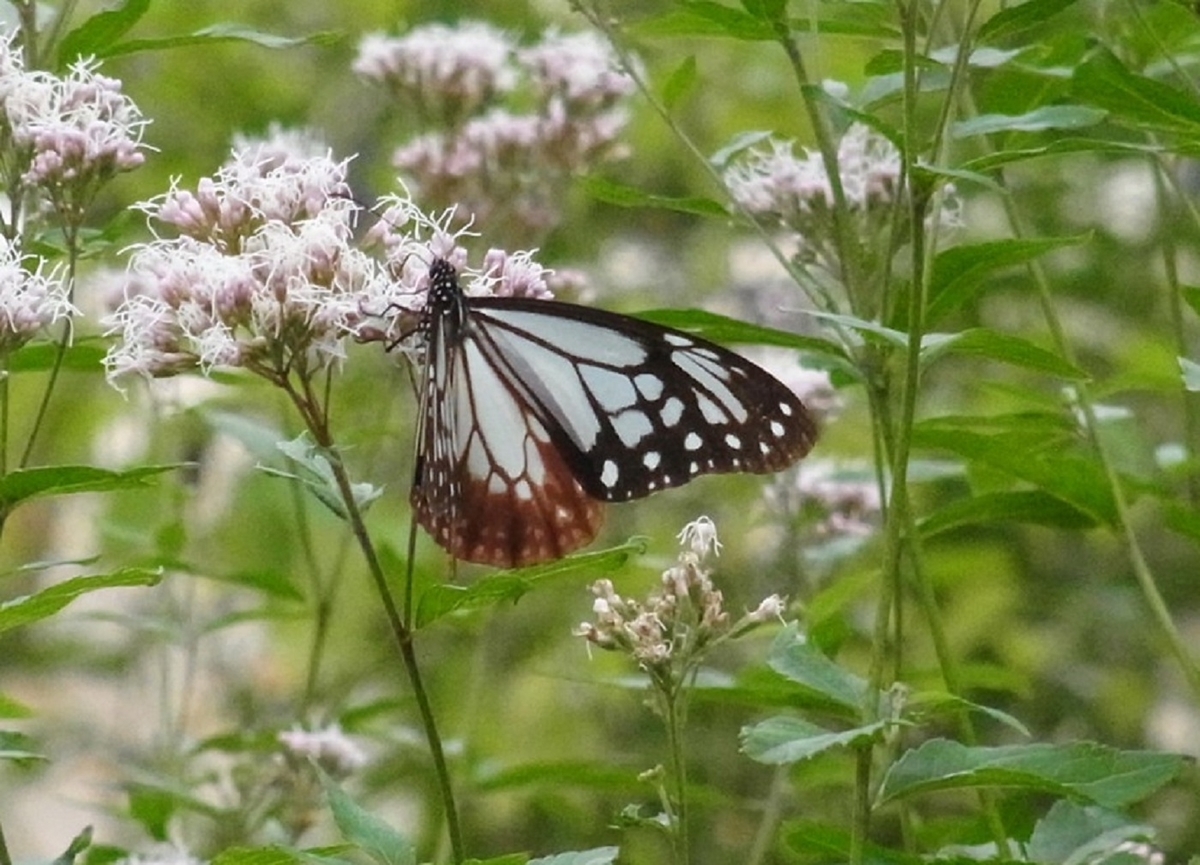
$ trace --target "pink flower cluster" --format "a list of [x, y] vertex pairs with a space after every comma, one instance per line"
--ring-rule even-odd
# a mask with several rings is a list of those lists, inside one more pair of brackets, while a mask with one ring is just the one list
[[559, 220], [559, 204], [567, 179], [600, 161], [618, 155], [616, 142], [628, 119], [620, 103], [633, 89], [633, 81], [619, 70], [605, 43], [592, 33], [547, 35], [539, 44], [521, 49], [503, 33], [487, 25], [466, 22], [453, 29], [440, 24], [417, 27], [401, 38], [372, 35], [364, 40], [353, 68], [366, 78], [385, 85], [401, 99], [415, 106], [419, 117], [437, 126], [397, 149], [392, 162], [415, 183], [423, 199], [460, 207], [460, 215], [484, 220], [498, 215], [516, 240], [538, 239]]
[[[66, 287], [60, 279], [58, 268], [45, 273], [40, 260], [22, 254], [19, 246], [0, 235], [0, 356], [8, 354], [57, 321], [67, 318], [76, 312], [69, 300]], [[36, 269], [30, 270], [29, 265], [37, 261]]]

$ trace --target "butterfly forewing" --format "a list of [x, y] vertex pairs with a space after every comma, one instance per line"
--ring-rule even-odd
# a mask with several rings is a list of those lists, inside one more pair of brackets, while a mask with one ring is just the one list
[[612, 313], [564, 303], [509, 299], [480, 299], [471, 302], [471, 314], [490, 362], [535, 406], [587, 493], [605, 501], [624, 501], [683, 484], [702, 473], [778, 471], [805, 455], [815, 442], [816, 429], [806, 409], [792, 391], [742, 356], [684, 333]]
[[688, 334], [608, 312], [559, 302], [506, 298], [464, 298], [450, 264], [438, 259], [431, 267], [431, 288], [423, 324], [428, 342], [415, 476], [411, 499], [419, 522], [456, 558], [508, 567], [555, 559], [591, 541], [602, 520], [602, 501], [623, 501], [682, 484], [702, 473], [778, 471], [806, 454], [816, 439], [815, 425], [799, 399], [785, 386], [740, 355]]

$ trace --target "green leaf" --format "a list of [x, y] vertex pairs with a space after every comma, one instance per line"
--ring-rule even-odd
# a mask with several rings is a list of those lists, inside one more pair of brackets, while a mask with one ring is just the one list
[[298, 852], [284, 847], [275, 846], [265, 847], [236, 847], [226, 848], [216, 855], [209, 865], [300, 865], [306, 861]]
[[322, 785], [327, 795], [334, 820], [344, 838], [358, 847], [380, 865], [416, 865], [416, 851], [411, 841], [380, 818], [362, 808], [322, 771], [318, 770]]
[[116, 471], [81, 465], [68, 465], [32, 468], [14, 470], [0, 479], [0, 510], [9, 511], [18, 503], [37, 496], [67, 494], [83, 492], [103, 492], [147, 486], [150, 477], [178, 469], [184, 464], [171, 465], [145, 466], [123, 471]]
[[281, 49], [297, 47], [310, 44], [319, 45], [333, 44], [341, 38], [340, 34], [326, 32], [309, 34], [303, 37], [285, 37], [260, 31], [235, 23], [218, 23], [186, 34], [160, 38], [133, 40], [114, 44], [105, 50], [96, 52], [98, 57], [113, 57], [148, 51], [156, 51], [198, 45], [209, 45], [228, 42], [246, 42], [270, 49]]
[[0, 718], [15, 719], [31, 717], [34, 713], [29, 707], [17, 700], [1, 692], [0, 693]]
[[728, 212], [724, 206], [711, 199], [700, 197], [689, 197], [677, 198], [649, 193], [642, 190], [593, 175], [582, 177], [578, 182], [583, 191], [597, 200], [622, 207], [631, 208], [649, 208], [662, 209], [702, 216], [715, 216], [724, 218], [728, 216]]
[[1052, 442], [1043, 442], [1042, 450], [1033, 450], [1028, 436], [1023, 434], [987, 436], [961, 429], [940, 429], [934, 424], [923, 422], [914, 428], [914, 443], [922, 447], [946, 449], [978, 463], [992, 467], [1028, 483], [1057, 498], [1104, 524], [1111, 525], [1116, 521], [1115, 503], [1104, 472], [1094, 459], [1063, 453], [1061, 447], [1051, 447]]
[[817, 310], [807, 310], [806, 314], [821, 320], [829, 321], [839, 326], [853, 331], [879, 344], [902, 349], [906, 349], [908, 345], [908, 334], [903, 331], [887, 327], [877, 322], [867, 320], [852, 315], [829, 313]]
[[1188, 285], [1180, 286], [1181, 295], [1183, 299], [1195, 314], [1200, 315], [1200, 286]]
[[[796, 861], [809, 862], [849, 862], [851, 858], [852, 841], [850, 831], [843, 827], [802, 820], [786, 823], [781, 832], [781, 838], [789, 851], [793, 851], [801, 857]], [[863, 865], [927, 865], [930, 859], [868, 842], [862, 847]], [[959, 865], [959, 861], [938, 857], [938, 861]]]
[[1064, 129], [1072, 130], [1091, 127], [1101, 123], [1109, 116], [1106, 110], [1085, 106], [1062, 104], [1056, 104], [1041, 107], [1021, 115], [984, 114], [954, 123], [951, 128], [951, 137], [961, 139], [1004, 132], [1035, 132]]
[[1154, 832], [1151, 827], [1133, 822], [1123, 815], [1092, 806], [1085, 806], [1075, 802], [1060, 800], [1054, 804], [1044, 818], [1038, 821], [1030, 837], [1027, 850], [1029, 862], [1114, 862], [1115, 860], [1097, 858], [1105, 853], [1112, 853], [1122, 842], [1154, 840]]
[[929, 287], [929, 299], [926, 314], [926, 326], [932, 327], [950, 313], [957, 310], [987, 286], [986, 276], [997, 269], [1021, 265], [1054, 250], [1086, 243], [1091, 238], [1087, 235], [1070, 237], [1056, 237], [1016, 240], [1011, 239], [972, 244], [960, 244], [940, 252], [935, 259]]
[[1013, 6], [1001, 7], [1000, 11], [983, 22], [977, 34], [977, 40], [981, 43], [996, 43], [1031, 28], [1037, 27], [1071, 6], [1077, 0], [1029, 0]]
[[76, 858], [91, 846], [93, 834], [92, 827], [88, 826], [78, 833], [70, 842], [66, 850], [52, 861], [51, 865], [74, 865]]
[[684, 0], [671, 12], [641, 21], [632, 29], [640, 36], [718, 36], [751, 41], [773, 40], [775, 36], [772, 26], [740, 10], [708, 0]]
[[976, 493], [967, 498], [940, 506], [918, 523], [922, 538], [929, 538], [940, 533], [970, 526], [1012, 522], [1075, 530], [1093, 528], [1099, 523], [1094, 516], [1075, 507], [1060, 499], [1038, 490]]
[[530, 861], [527, 854], [519, 853], [511, 853], [485, 859], [468, 858], [464, 861], [464, 865], [529, 865]]
[[986, 328], [974, 328], [961, 332], [949, 334], [928, 334], [922, 339], [921, 362], [924, 368], [943, 356], [949, 354], [964, 354], [986, 357], [1006, 363], [1072, 380], [1085, 380], [1089, 377], [1086, 372], [1052, 352], [1038, 346], [1021, 337], [1003, 333]]
[[645, 543], [641, 540], [632, 540], [618, 547], [568, 556], [556, 561], [488, 575], [467, 586], [452, 584], [435, 585], [421, 593], [417, 609], [417, 627], [423, 627], [454, 611], [492, 606], [505, 601], [515, 602], [542, 582], [585, 574], [598, 574], [609, 573], [622, 567], [631, 556], [645, 553]]
[[777, 716], [742, 730], [740, 736], [742, 752], [757, 762], [775, 765], [785, 765], [805, 760], [832, 749], [862, 746], [878, 741], [894, 722], [887, 720], [840, 732], [831, 731], [798, 718], [787, 716]]
[[117, 8], [99, 12], [85, 20], [82, 24], [64, 36], [58, 48], [58, 68], [65, 68], [81, 57], [100, 56], [118, 39], [123, 36], [143, 17], [150, 7], [150, 0], [127, 0]]
[[935, 739], [907, 752], [891, 766], [884, 778], [878, 798], [880, 804], [921, 793], [967, 787], [1008, 787], [1085, 800], [1109, 808], [1119, 808], [1142, 799], [1172, 780], [1183, 768], [1185, 759], [1176, 755], [1145, 751], [1122, 751], [1091, 742], [1076, 742], [1060, 745], [1044, 743], [998, 747], [969, 747], [946, 739]]
[[[45, 342], [30, 342], [8, 356], [7, 370], [12, 373], [48, 371], [54, 367], [59, 348], [57, 344]], [[82, 339], [66, 348], [61, 365], [61, 369], [76, 372], [104, 373], [104, 359], [107, 349], [100, 341], [91, 339]]]
[[1008, 148], [968, 160], [959, 167], [965, 170], [979, 172], [989, 171], [999, 167], [1048, 156], [1075, 153], [1153, 155], [1161, 153], [1166, 149], [1160, 144], [1131, 141], [1116, 141], [1107, 139], [1068, 137], [1060, 137], [1041, 145], [1024, 148]]
[[682, 98], [694, 89], [697, 78], [697, 65], [695, 55], [688, 55], [670, 75], [663, 86], [662, 95], [662, 102], [667, 109], [671, 110], [680, 102]]
[[634, 313], [635, 317], [664, 326], [674, 328], [719, 343], [764, 345], [798, 349], [845, 360], [850, 360], [840, 346], [828, 340], [754, 324], [698, 309], [656, 309]]
[[1003, 724], [1028, 739], [1032, 735], [1027, 727], [1011, 714], [995, 708], [967, 700], [959, 696], [945, 692], [927, 691], [911, 694], [904, 703], [904, 717], [923, 722], [932, 717], [946, 717], [959, 714], [965, 710], [982, 714]]
[[34, 740], [24, 733], [0, 730], [0, 760], [11, 760], [18, 763], [47, 760], [49, 759], [34, 749]]
[[32, 595], [12, 599], [0, 604], [0, 633], [13, 628], [43, 619], [55, 614], [81, 595], [105, 588], [148, 586], [156, 585], [161, 579], [162, 569], [125, 568], [108, 574], [81, 576], [72, 578], [44, 589]]
[[736, 134], [731, 140], [716, 151], [709, 159], [710, 164], [720, 170], [724, 170], [734, 158], [744, 151], [772, 138], [774, 133], [769, 130], [746, 130]]
[[1193, 94], [1131, 71], [1110, 50], [1096, 47], [1085, 61], [1076, 67], [1072, 80], [1072, 93], [1079, 100], [1110, 111], [1113, 117], [1145, 132], [1147, 128], [1180, 133], [1193, 137], [1200, 135], [1200, 104]]
[[619, 847], [604, 847], [583, 851], [568, 852], [529, 860], [528, 865], [611, 865], [616, 861], [619, 854]]
[[828, 701], [832, 710], [846, 718], [857, 718], [862, 709], [869, 685], [864, 680], [838, 665], [808, 642], [795, 623], [790, 623], [774, 640], [767, 658], [769, 667], [783, 677]]

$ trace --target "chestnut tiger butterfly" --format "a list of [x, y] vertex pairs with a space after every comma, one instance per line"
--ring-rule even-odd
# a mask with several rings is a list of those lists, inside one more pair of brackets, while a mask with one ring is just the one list
[[421, 387], [415, 468], [410, 500], [419, 524], [456, 559], [505, 567], [518, 567], [557, 559], [592, 541], [601, 526], [604, 503], [630, 500], [685, 483], [700, 474], [728, 472], [766, 473], [781, 470], [807, 454], [817, 438], [813, 418], [796, 395], [777, 379], [734, 352], [684, 332], [595, 308], [550, 300], [464, 296], [453, 265], [439, 257], [429, 267], [429, 292], [418, 327], [425, 337], [425, 362]]

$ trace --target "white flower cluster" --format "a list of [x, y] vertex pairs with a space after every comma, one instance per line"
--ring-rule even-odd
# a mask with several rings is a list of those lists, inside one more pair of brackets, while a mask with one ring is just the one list
[[701, 517], [684, 527], [678, 537], [683, 548], [676, 565], [663, 572], [660, 587], [649, 595], [645, 602], [619, 595], [610, 579], [602, 579], [593, 584], [595, 622], [583, 622], [574, 632], [600, 648], [628, 652], [644, 670], [659, 680], [669, 678], [673, 664], [677, 671], [698, 661], [703, 650], [715, 640], [731, 633], [736, 634], [781, 615], [785, 603], [776, 595], [769, 596], [756, 609], [731, 626], [721, 591], [715, 588], [704, 565], [707, 560], [718, 555], [720, 546], [714, 523], [707, 517]]
[[73, 204], [86, 204], [98, 184], [119, 172], [130, 170], [143, 164], [142, 137], [147, 122], [133, 101], [123, 93], [120, 80], [100, 75], [96, 60], [82, 59], [73, 64], [63, 78], [42, 70], [25, 69], [21, 49], [14, 47], [12, 35], [0, 39], [0, 115], [7, 141], [15, 149], [25, 184], [45, 190], [49, 198], [57, 203], [69, 197]]
[[[831, 272], [836, 272], [836, 249], [831, 211], [835, 204], [834, 190], [820, 152], [804, 149], [802, 156], [794, 153], [792, 141], [771, 140], [767, 148], [750, 148], [726, 168], [724, 179], [731, 196], [749, 215], [792, 231], [800, 241], [799, 261], [819, 264]], [[893, 143], [863, 124], [854, 123], [846, 131], [839, 142], [837, 156], [839, 178], [846, 206], [858, 221], [856, 235], [866, 245], [874, 238], [891, 234], [885, 229], [892, 215], [892, 207], [900, 190], [901, 158]], [[938, 211], [936, 228], [955, 228], [960, 222], [960, 205], [952, 187], [947, 187], [944, 207]]]
[[[46, 272], [40, 259], [23, 255], [19, 247], [0, 235], [0, 355], [7, 355], [28, 341], [38, 333], [58, 321], [78, 312], [69, 301], [67, 288], [60, 278], [60, 271], [56, 268]], [[37, 262], [35, 269], [29, 270], [30, 262]]]
[[432, 259], [447, 258], [459, 271], [468, 294], [547, 297], [546, 272], [524, 252], [489, 251], [480, 273], [466, 268], [467, 254], [449, 228], [452, 212], [429, 217], [405, 195], [390, 198], [377, 224], [367, 233], [366, 243], [383, 247], [381, 262], [358, 246], [354, 228], [363, 208], [352, 199], [346, 180], [347, 164], [313, 152], [312, 143], [281, 133], [264, 142], [247, 143], [212, 177], [201, 180], [193, 191], [177, 188], [141, 206], [159, 227], [170, 227], [177, 233], [133, 248], [124, 297], [106, 323], [118, 337], [105, 359], [110, 381], [129, 374], [160, 378], [196, 368], [205, 373], [216, 367], [243, 367], [277, 384], [306, 379], [344, 358], [346, 338], [395, 342], [413, 330], [411, 318], [423, 308]]
[[290, 759], [312, 760], [332, 777], [340, 779], [349, 776], [364, 766], [367, 760], [366, 755], [358, 745], [344, 733], [339, 724], [334, 723], [322, 729], [312, 730], [295, 729], [281, 732], [276, 737]]
[[[557, 222], [564, 180], [601, 160], [618, 154], [614, 143], [628, 120], [620, 103], [633, 89], [633, 81], [618, 69], [608, 46], [592, 33], [565, 35], [550, 33], [537, 45], [520, 49], [507, 35], [487, 25], [467, 21], [452, 29], [440, 24], [418, 27], [398, 39], [375, 34], [364, 40], [353, 68], [366, 78], [388, 86], [396, 95], [416, 105], [422, 118], [441, 126], [414, 138], [397, 150], [392, 162], [417, 184], [423, 199], [461, 206], [460, 213], [482, 219], [500, 213], [513, 232], [538, 237]], [[522, 97], [518, 111], [503, 99], [512, 93]]]

